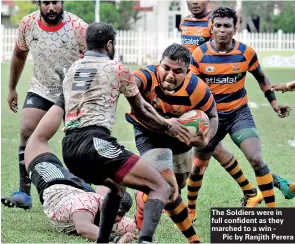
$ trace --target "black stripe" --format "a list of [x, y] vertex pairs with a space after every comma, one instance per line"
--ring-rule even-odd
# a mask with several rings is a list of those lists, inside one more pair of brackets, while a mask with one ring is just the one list
[[188, 208], [191, 209], [196, 209], [196, 205], [192, 205], [188, 204]]
[[202, 187], [201, 186], [193, 187], [188, 185], [187, 188], [188, 192], [195, 192], [200, 191], [198, 190]]
[[204, 44], [203, 44], [200, 46], [199, 47], [201, 50], [204, 55], [207, 51], [208, 49], [208, 48], [205, 42]]
[[191, 96], [193, 92], [194, 92], [196, 87], [198, 83], [198, 79], [196, 75], [192, 74], [191, 77], [191, 78], [186, 88], [186, 93], [187, 91], [188, 96]]
[[168, 204], [165, 206], [165, 210], [170, 211], [174, 210], [175, 209], [182, 203], [182, 199], [180, 195], [179, 195], [177, 199], [174, 203]]
[[245, 190], [243, 191], [244, 195], [249, 195], [255, 193], [256, 193], [255, 188], [254, 188], [250, 190]]
[[238, 165], [237, 160], [234, 161], [234, 162], [230, 167], [226, 168], [226, 171], [229, 172], [233, 169]]
[[218, 103], [228, 103], [242, 98], [246, 96], [247, 93], [245, 88], [243, 88], [235, 92], [228, 94], [213, 94], [214, 98], [217, 104]]
[[228, 55], [224, 56], [216, 55], [204, 55], [201, 60], [201, 63], [214, 64], [222, 64], [226, 63], [229, 64], [234, 63], [238, 63], [245, 62], [246, 60], [244, 56], [245, 55], [237, 54], [235, 55]]
[[190, 59], [190, 64], [197, 67], [198, 69], [199, 67], [199, 65], [198, 64], [193, 57], [192, 55]]
[[265, 191], [273, 189], [274, 185], [273, 186], [273, 182], [269, 182], [271, 183], [263, 184], [259, 185], [259, 187], [260, 191]]
[[199, 181], [203, 179], [203, 175], [196, 174], [198, 175], [190, 175], [189, 178], [190, 180], [195, 181]]
[[147, 83], [145, 91], [146, 92], [150, 91], [152, 86], [152, 77], [150, 73], [146, 70], [140, 70], [145, 76], [147, 80]]
[[243, 174], [242, 170], [238, 171], [236, 174], [232, 175], [233, 178], [236, 179], [243, 175]]
[[247, 47], [245, 44], [241, 43], [239, 43], [239, 45], [238, 50], [242, 52], [242, 55], [244, 53]]
[[269, 197], [264, 197], [264, 200], [266, 204], [268, 203], [275, 202], [275, 196], [267, 196]]
[[190, 96], [170, 96], [165, 94], [162, 89], [158, 86], [155, 89], [155, 93], [157, 94], [158, 98], [159, 98], [163, 101], [171, 105], [180, 105], [191, 106], [191, 101], [189, 97]]
[[196, 233], [193, 226], [192, 225], [186, 230], [182, 231], [183, 235], [187, 238], [189, 238], [196, 234]]
[[182, 223], [188, 216], [188, 211], [186, 207], [178, 214], [176, 215], [171, 215], [170, 217], [173, 221], [175, 223]]
[[268, 167], [268, 165], [267, 165], [263, 166], [263, 167], [256, 170], [255, 171], [255, 175], [259, 177], [261, 177], [267, 175], [269, 172], [270, 174], [270, 171]]
[[207, 86], [206, 91], [206, 92], [204, 96], [200, 102], [199, 102], [197, 106], [200, 108], [206, 104], [210, 98], [211, 94], [212, 94], [209, 88]]
[[240, 187], [243, 187], [247, 185], [248, 183], [249, 185], [249, 182], [246, 178], [243, 182], [239, 183], [238, 183]]
[[256, 53], [255, 54], [249, 63], [249, 67], [248, 65], [249, 69], [258, 59]]

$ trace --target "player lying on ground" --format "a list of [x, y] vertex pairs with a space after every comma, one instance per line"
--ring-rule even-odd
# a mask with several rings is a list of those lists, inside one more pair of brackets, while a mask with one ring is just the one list
[[284, 92], [291, 91], [295, 91], [295, 81], [291, 81], [287, 83], [285, 83], [275, 84], [271, 86], [271, 90], [274, 91], [280, 91]]
[[[210, 139], [215, 135], [218, 125], [218, 121], [214, 99], [209, 89], [200, 78], [189, 72], [190, 53], [188, 49], [178, 44], [172, 44], [165, 49], [162, 55], [160, 64], [146, 66], [146, 67], [134, 72], [137, 81], [137, 85], [144, 99], [149, 103], [163, 116], [167, 118], [177, 118], [189, 111], [195, 109], [199, 109], [206, 113], [210, 121], [210, 127], [206, 135], [202, 133], [193, 136], [191, 143], [192, 146], [205, 146]], [[148, 157], [152, 160], [157, 160], [159, 165], [166, 163], [173, 165], [173, 170], [176, 177], [179, 189], [185, 187], [187, 178], [192, 166], [192, 147], [185, 144], [152, 128], [151, 124], [145, 125], [135, 113], [132, 112], [126, 115], [126, 119], [134, 126], [136, 146], [142, 156]], [[186, 205], [183, 201], [180, 194], [177, 194], [176, 199], [165, 206], [165, 210], [171, 218], [177, 225], [189, 242], [196, 242], [200, 239], [196, 234], [188, 215], [188, 211]], [[142, 219], [144, 201], [148, 198], [141, 193], [137, 193], [137, 223], [141, 229], [141, 224], [139, 220]], [[178, 189], [174, 190], [178, 193]]]
[[[44, 138], [33, 135], [27, 145], [25, 152], [25, 164], [33, 184], [35, 185], [39, 194], [40, 201], [44, 208], [44, 212], [57, 231], [69, 234], [78, 234], [92, 241], [97, 241], [99, 230], [99, 211], [103, 202], [105, 192], [102, 185], [97, 187], [97, 194], [91, 186], [69, 172], [52, 152]], [[135, 221], [124, 216], [130, 209], [132, 205], [132, 199], [129, 193], [125, 192], [122, 199], [110, 237], [110, 241], [124, 243], [128, 243], [136, 239], [137, 231]], [[43, 148], [37, 153], [42, 153], [37, 156], [34, 152], [39, 145]]]
[[[202, 179], [211, 157], [217, 147], [228, 133], [234, 142], [242, 151], [254, 170], [258, 186], [262, 194], [267, 207], [275, 207], [275, 201], [273, 185], [273, 179], [269, 169], [262, 157], [260, 139], [254, 121], [247, 103], [248, 102], [247, 93], [244, 86], [247, 71], [251, 72], [258, 82], [261, 89], [270, 103], [274, 111], [281, 117], [288, 117], [291, 108], [287, 105], [279, 105], [276, 99], [274, 92], [270, 90], [271, 84], [267, 77], [264, 74], [261, 68], [255, 51], [250, 47], [233, 39], [236, 29], [237, 18], [236, 11], [227, 7], [217, 7], [212, 14], [212, 31], [214, 38], [206, 43], [195, 49], [192, 55], [190, 70], [204, 80], [208, 85], [216, 101], [219, 120], [219, 125], [218, 130], [214, 138], [209, 142], [207, 146], [201, 149], [197, 148], [195, 161], [192, 173], [190, 179], [194, 185], [198, 186], [195, 191], [191, 187], [190, 194], [191, 198], [188, 206], [193, 209], [195, 205], [199, 190], [202, 184]], [[239, 174], [235, 176], [242, 182], [243, 176]], [[236, 162], [229, 169], [236, 167]]]

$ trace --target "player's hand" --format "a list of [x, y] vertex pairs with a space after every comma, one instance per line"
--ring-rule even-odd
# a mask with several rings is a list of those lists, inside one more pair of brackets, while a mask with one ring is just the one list
[[130, 232], [127, 232], [126, 234], [122, 236], [118, 243], [129, 243], [137, 239], [137, 236], [134, 234]]
[[188, 129], [177, 121], [177, 119], [173, 118], [169, 119], [168, 119], [165, 121], [171, 125], [171, 126], [165, 133], [169, 135], [170, 136], [175, 137], [181, 141], [186, 144], [188, 144], [191, 139], [191, 135]]
[[16, 91], [14, 90], [9, 90], [9, 92], [7, 100], [9, 107], [14, 113], [17, 113], [18, 109], [18, 95]]
[[289, 116], [290, 112], [293, 109], [288, 105], [280, 105], [277, 104], [273, 105], [273, 108], [276, 113], [277, 113], [280, 118], [284, 118]]
[[192, 136], [192, 140], [191, 138], [189, 145], [195, 147], [204, 147], [208, 145], [209, 141], [207, 137], [205, 135], [202, 130], [199, 130], [198, 134], [194, 136]]

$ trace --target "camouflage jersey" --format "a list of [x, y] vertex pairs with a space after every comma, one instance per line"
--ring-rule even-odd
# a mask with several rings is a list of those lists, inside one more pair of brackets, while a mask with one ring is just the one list
[[55, 102], [62, 92], [62, 78], [64, 68], [68, 69], [74, 61], [78, 59], [80, 54], [84, 52], [85, 48], [85, 34], [88, 25], [82, 20], [75, 15], [68, 12], [64, 12], [63, 17], [63, 21], [59, 24], [55, 26], [46, 26], [40, 19], [40, 11], [38, 10], [24, 17], [19, 25], [17, 40], [17, 46], [24, 51], [30, 50], [34, 61], [33, 76], [29, 83], [29, 91], [37, 94], [50, 101]]

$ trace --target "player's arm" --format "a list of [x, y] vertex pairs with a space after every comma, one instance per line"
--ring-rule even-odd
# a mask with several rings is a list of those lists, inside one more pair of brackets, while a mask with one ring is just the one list
[[191, 56], [189, 69], [190, 69], [191, 72], [198, 76], [199, 74], [200, 76], [199, 63], [200, 61], [203, 56], [203, 54], [200, 48], [201, 47], [197, 47], [193, 52]]
[[283, 93], [289, 91], [295, 91], [295, 81], [291, 81], [287, 83], [285, 83], [275, 84], [271, 85], [271, 90], [274, 91], [282, 91]]
[[261, 68], [258, 68], [251, 72], [257, 81], [261, 89], [264, 93], [265, 96], [271, 105], [273, 109], [278, 115], [279, 117], [283, 118], [289, 116], [291, 108], [287, 105], [282, 105], [278, 104], [274, 91], [271, 90], [271, 84], [269, 80], [265, 75]]
[[191, 136], [190, 135], [188, 130], [174, 119], [165, 120], [163, 117], [158, 114], [151, 104], [147, 103], [143, 98], [140, 93], [136, 93], [138, 94], [134, 96], [126, 97], [129, 103], [137, 117], [144, 125], [151, 129], [155, 131], [162, 132], [177, 138], [183, 142], [188, 143]]
[[33, 133], [30, 137], [28, 142], [26, 146], [25, 155], [25, 160], [26, 166], [37, 156], [43, 153], [48, 152], [52, 152], [47, 142], [55, 135], [59, 128], [63, 120], [64, 114], [64, 110], [61, 102], [57, 102], [56, 104], [52, 106], [49, 110], [43, 117], [36, 128]]
[[10, 70], [9, 89], [8, 99], [7, 100], [10, 108], [13, 112], [17, 112], [18, 99], [18, 95], [16, 91], [16, 87], [26, 62], [29, 50], [25, 51], [19, 48], [18, 45], [15, 45], [11, 62]]

